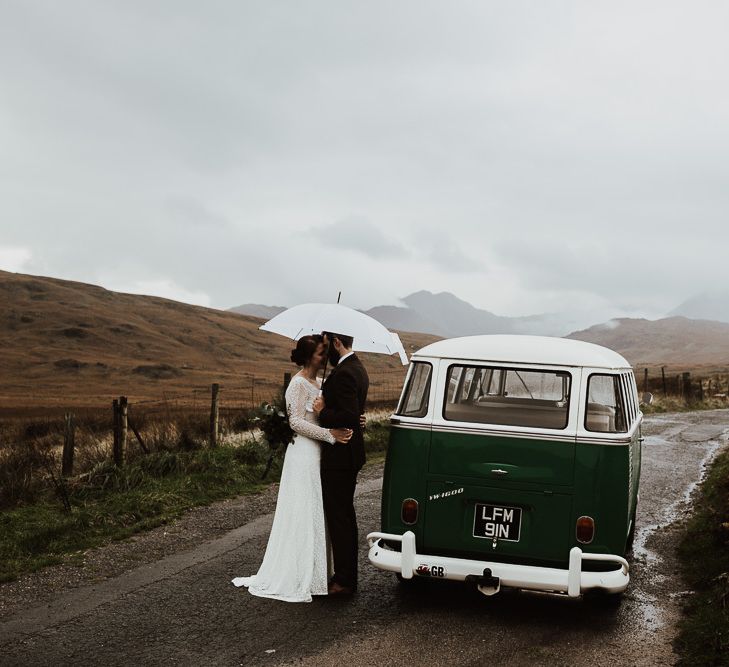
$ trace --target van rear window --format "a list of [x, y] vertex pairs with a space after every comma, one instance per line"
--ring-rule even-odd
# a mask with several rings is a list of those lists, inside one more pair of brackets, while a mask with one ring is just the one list
[[537, 428], [564, 429], [568, 422], [571, 375], [567, 372], [476, 366], [454, 365], [449, 368], [444, 413], [444, 419], [456, 421]]

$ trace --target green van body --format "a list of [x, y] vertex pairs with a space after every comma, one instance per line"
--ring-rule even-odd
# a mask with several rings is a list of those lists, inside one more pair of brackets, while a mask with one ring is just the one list
[[[414, 576], [434, 575], [475, 582], [486, 595], [497, 591], [512, 578], [518, 587], [567, 592], [567, 576], [582, 577], [577, 595], [593, 587], [620, 593], [629, 580], [624, 557], [631, 547], [641, 467], [641, 417], [633, 373], [625, 359], [607, 349], [581, 342], [526, 336], [481, 336], [437, 342], [413, 355], [400, 404], [393, 417], [382, 490], [381, 532], [370, 536], [370, 559], [376, 566], [392, 570], [382, 559], [388, 550], [399, 551], [396, 535], [414, 534]], [[494, 391], [457, 405], [446, 405], [459, 390], [453, 378], [458, 372], [479, 375], [512, 372], [515, 377], [560, 378], [566, 394], [551, 401], [533, 399], [525, 381], [525, 399]], [[415, 417], [403, 407], [412, 396], [412, 381], [419, 363], [429, 365], [418, 370], [420, 381], [428, 373], [428, 386], [422, 392], [427, 408]], [[614, 387], [615, 407], [607, 407], [590, 402], [587, 391], [595, 375], [594, 388]], [[578, 539], [577, 522], [587, 516], [594, 526], [589, 541]], [[573, 572], [576, 566], [582, 572], [622, 572], [614, 577], [593, 578]], [[416, 521], [402, 509], [405, 500], [418, 503]], [[564, 584], [549, 588], [558, 571], [564, 573]], [[401, 577], [408, 578], [409, 570], [398, 561]], [[484, 423], [491, 416], [504, 423]], [[622, 416], [615, 428], [615, 412]], [[576, 595], [574, 582], [568, 594]]]

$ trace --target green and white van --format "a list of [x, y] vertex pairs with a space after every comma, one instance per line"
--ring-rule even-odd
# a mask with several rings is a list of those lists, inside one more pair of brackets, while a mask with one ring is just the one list
[[473, 584], [489, 596], [506, 587], [563, 593], [575, 598], [590, 590], [621, 594], [629, 582], [629, 565], [624, 556], [632, 544], [641, 465], [641, 416], [633, 370], [622, 356], [606, 348], [581, 341], [533, 336], [487, 335], [441, 340], [414, 353], [398, 407], [393, 417], [382, 492], [381, 531], [368, 534], [369, 558], [375, 567], [396, 573], [403, 581], [418, 577], [457, 580]]

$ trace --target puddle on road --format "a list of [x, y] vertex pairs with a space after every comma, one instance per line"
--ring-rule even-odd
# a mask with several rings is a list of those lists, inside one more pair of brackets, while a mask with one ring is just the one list
[[[641, 563], [644, 576], [654, 582], [665, 577], [656, 567], [662, 560], [658, 554], [647, 548], [646, 544], [649, 537], [662, 526], [669, 525], [678, 519], [688, 509], [692, 495], [698, 485], [705, 477], [708, 467], [716, 454], [729, 437], [729, 431], [725, 430], [711, 432], [711, 436], [720, 439], [703, 440], [699, 442], [706, 442], [707, 446], [699, 466], [700, 473], [697, 479], [688, 485], [681, 496], [663, 510], [658, 521], [637, 529], [633, 550], [635, 559]], [[645, 622], [651, 629], [656, 630], [664, 625], [659, 601], [656, 597], [650, 595], [643, 591], [634, 591], [637, 608], [642, 615]], [[662, 436], [652, 436], [647, 439], [645, 443], [660, 444], [669, 444]]]
[[659, 608], [658, 599], [654, 596], [650, 596], [644, 592], [640, 591], [634, 594], [634, 598], [637, 604], [638, 609], [642, 615], [644, 623], [653, 630], [661, 628], [664, 624]]
[[[711, 440], [707, 442], [708, 447], [700, 463], [700, 473], [698, 478], [687, 486], [682, 496], [677, 499], [664, 509], [658, 522], [637, 529], [634, 547], [634, 553], [637, 558], [650, 562], [658, 560], [658, 556], [646, 547], [647, 538], [661, 526], [672, 523], [679, 518], [684, 506], [690, 502], [691, 496], [698, 485], [704, 479], [708, 467], [718, 450], [727, 439], [728, 431], [720, 432], [721, 440]], [[662, 437], [650, 436], [649, 440], [662, 444], [667, 442]]]
[[680, 435], [682, 441], [692, 443], [714, 441], [722, 438], [725, 433], [725, 429], [716, 425], [708, 424], [698, 424], [692, 426], [691, 429], [684, 429]]
[[[709, 465], [713, 460], [718, 450], [724, 443], [717, 440], [712, 440], [707, 443], [709, 446], [705, 455], [700, 464], [700, 474], [699, 479], [689, 484], [680, 502], [687, 503], [689, 502], [693, 493], [696, 488], [704, 479]], [[727, 433], [725, 432], [721, 434], [723, 442], [725, 442], [727, 438]]]

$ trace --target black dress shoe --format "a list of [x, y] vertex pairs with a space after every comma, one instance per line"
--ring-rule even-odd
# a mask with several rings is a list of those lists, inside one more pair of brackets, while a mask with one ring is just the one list
[[340, 585], [336, 582], [332, 582], [328, 588], [328, 595], [333, 596], [342, 596], [353, 595], [354, 589], [350, 587]]

